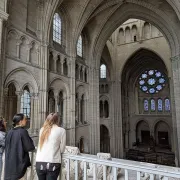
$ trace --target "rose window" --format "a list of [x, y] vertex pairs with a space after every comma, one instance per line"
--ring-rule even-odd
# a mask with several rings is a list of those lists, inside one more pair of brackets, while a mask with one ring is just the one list
[[163, 90], [164, 86], [165, 88], [166, 80], [165, 75], [161, 72], [157, 70], [145, 70], [147, 71], [143, 72], [139, 78], [139, 86], [141, 90], [145, 93], [150, 94], [158, 93], [159, 91]]

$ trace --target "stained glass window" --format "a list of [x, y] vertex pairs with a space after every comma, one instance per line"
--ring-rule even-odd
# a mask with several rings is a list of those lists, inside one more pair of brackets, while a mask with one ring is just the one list
[[150, 103], [151, 101], [151, 111], [155, 111], [156, 110], [156, 106], [155, 101], [154, 99], [151, 99]]
[[61, 19], [58, 13], [56, 13], [54, 14], [53, 25], [53, 41], [57, 42], [57, 43], [61, 44], [61, 31], [62, 33]]
[[145, 93], [150, 94], [158, 93], [159, 91], [163, 90], [164, 86], [165, 88], [166, 80], [165, 75], [161, 72], [157, 70], [149, 69], [151, 70], [147, 70], [142, 73], [139, 78], [139, 86], [141, 90]]
[[83, 56], [83, 44], [82, 37], [80, 34], [77, 44], [77, 55], [81, 57]]
[[23, 93], [21, 97], [21, 108], [20, 112], [24, 114], [26, 117], [30, 118], [31, 105], [30, 96], [29, 89], [26, 87], [25, 86]]
[[149, 109], [149, 104], [147, 99], [144, 99], [144, 111], [148, 111]]
[[104, 64], [103, 63], [100, 67], [100, 78], [106, 78], [107, 73], [106, 69], [106, 65]]
[[163, 104], [162, 99], [158, 99], [158, 111], [163, 111]]
[[167, 99], [165, 99], [165, 111], [170, 111], [170, 101], [167, 97]]

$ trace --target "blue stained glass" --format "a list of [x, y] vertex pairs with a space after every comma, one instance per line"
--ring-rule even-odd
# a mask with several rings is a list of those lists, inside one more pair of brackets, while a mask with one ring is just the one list
[[158, 89], [156, 90], [162, 90], [162, 86], [160, 85], [159, 84], [156, 88]]
[[161, 84], [165, 82], [165, 79], [164, 78], [160, 78], [159, 80], [159, 84], [160, 82]]
[[154, 74], [154, 70], [150, 70], [148, 73], [149, 75], [153, 75]]
[[160, 71], [151, 69], [152, 70], [144, 71], [145, 72], [141, 74], [141, 75], [139, 79], [139, 86], [140, 88], [143, 92], [149, 94], [147, 93], [154, 94], [152, 93], [157, 93], [163, 89], [166, 84], [166, 80], [164, 75]]
[[154, 85], [156, 81], [154, 78], [152, 78], [148, 80], [148, 84], [150, 85]]
[[160, 72], [156, 72], [156, 77], [160, 77], [161, 75], [161, 73]]
[[141, 85], [143, 85], [145, 82], [146, 81], [142, 80], [138, 83]]
[[151, 99], [151, 111], [155, 111], [155, 100], [153, 99]]
[[149, 101], [145, 99], [144, 102], [144, 111], [148, 111], [149, 107], [148, 102]]
[[142, 78], [145, 78], [143, 79], [147, 78], [147, 74], [142, 74]]
[[150, 88], [149, 91], [151, 94], [154, 93], [155, 93], [155, 89], [154, 88]]
[[170, 100], [169, 99], [165, 99], [165, 111], [170, 111]]
[[147, 91], [148, 90], [147, 86], [143, 86], [142, 89], [143, 91]]
[[158, 99], [158, 111], [162, 111], [163, 109], [162, 99]]

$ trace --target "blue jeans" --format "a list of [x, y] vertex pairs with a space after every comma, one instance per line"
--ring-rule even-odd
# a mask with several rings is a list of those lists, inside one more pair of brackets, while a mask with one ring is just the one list
[[1, 180], [2, 171], [3, 165], [2, 157], [3, 155], [4, 154], [0, 153], [0, 180]]

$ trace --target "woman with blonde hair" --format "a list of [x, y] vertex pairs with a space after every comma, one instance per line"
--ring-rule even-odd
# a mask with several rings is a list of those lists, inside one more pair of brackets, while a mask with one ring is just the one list
[[36, 160], [36, 169], [39, 180], [57, 180], [58, 176], [60, 172], [61, 164], [61, 153], [63, 153], [65, 149], [66, 141], [66, 130], [60, 127], [59, 126], [58, 116], [57, 113], [52, 113], [48, 115], [44, 124], [40, 131], [39, 136], [39, 143], [37, 151]]

